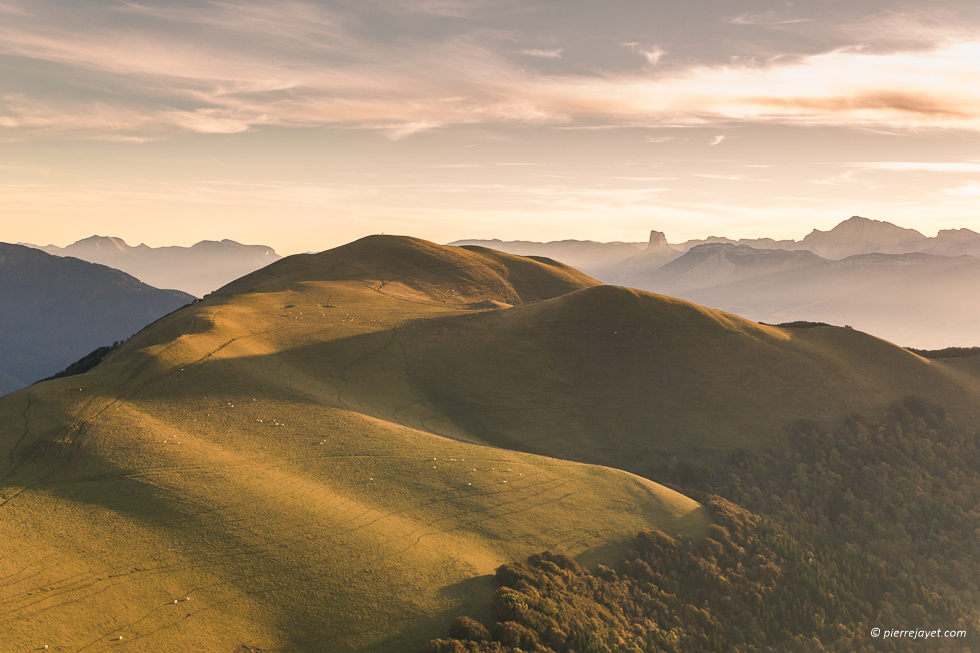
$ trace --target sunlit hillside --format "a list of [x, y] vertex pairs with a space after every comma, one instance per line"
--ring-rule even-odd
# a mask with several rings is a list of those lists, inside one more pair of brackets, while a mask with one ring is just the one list
[[[0, 607], [4, 650], [230, 651], [242, 644], [268, 651], [414, 650], [460, 614], [487, 611], [495, 567], [544, 548], [559, 548], [593, 564], [614, 553], [640, 528], [652, 526], [677, 534], [701, 534], [708, 519], [695, 502], [643, 479], [618, 471], [455, 441], [349, 410], [345, 395], [346, 377], [379, 336], [393, 328], [488, 306], [546, 298], [595, 283], [568, 268], [489, 252], [471, 252], [394, 238], [369, 241], [317, 256], [292, 258], [153, 324], [91, 373], [36, 385], [0, 400], [0, 443], [8, 460], [0, 488]], [[257, 279], [274, 280], [239, 293]], [[380, 377], [374, 391], [387, 390]]]
[[553, 261], [390, 236], [366, 238], [325, 253], [284, 258], [149, 326], [87, 374], [42, 383], [0, 399], [0, 444], [8, 460], [0, 486], [0, 627], [9, 650], [230, 651], [241, 645], [266, 651], [412, 651], [460, 615], [487, 615], [497, 566], [549, 548], [569, 553], [588, 566], [620, 557], [641, 527], [700, 538], [710, 519], [697, 503], [652, 481], [675, 455], [693, 461], [735, 449], [780, 446], [789, 426], [801, 418], [833, 423], [856, 411], [874, 412], [909, 393], [942, 400], [959, 419], [973, 420], [980, 382], [970, 365], [930, 361], [866, 334], [843, 328], [780, 329], [662, 296], [605, 285]]

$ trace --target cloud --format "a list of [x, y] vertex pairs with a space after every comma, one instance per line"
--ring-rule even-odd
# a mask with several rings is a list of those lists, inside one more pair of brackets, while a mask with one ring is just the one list
[[858, 170], [851, 170], [846, 172], [821, 179], [810, 180], [810, 183], [827, 186], [837, 186], [854, 185], [862, 187], [868, 190], [878, 190], [884, 188], [882, 185], [863, 179], [857, 177]]
[[719, 136], [715, 136], [709, 144], [710, 145], [712, 146], [717, 145], [723, 141], [726, 137], [723, 135], [717, 135]]
[[519, 50], [519, 54], [523, 54], [529, 56], [543, 58], [556, 59], [561, 58], [564, 49], [561, 48], [557, 49], [546, 50], [538, 49]]
[[855, 167], [873, 170], [902, 171], [919, 171], [961, 173], [975, 173], [980, 172], [980, 161], [942, 162], [922, 162], [906, 161], [904, 162], [870, 162], [847, 164]]
[[744, 181], [749, 179], [748, 177], [735, 175], [727, 175], [711, 174], [707, 173], [699, 174], [696, 173], [691, 176], [702, 178], [735, 181]]
[[[908, 129], [941, 128], [980, 130], [980, 40], [942, 43], [929, 50], [877, 53], [848, 49], [804, 57], [656, 69], [619, 73], [542, 74], [519, 68], [508, 59], [509, 51], [488, 35], [459, 33], [426, 40], [369, 41], [344, 17], [308, 3], [210, 2], [194, 9], [144, 6], [130, 2], [95, 14], [76, 14], [83, 24], [48, 19], [54, 9], [30, 11], [31, 4], [6, 4], [16, 9], [0, 26], [0, 55], [45, 61], [59, 71], [41, 93], [34, 86], [10, 90], [0, 98], [0, 138], [29, 138], [63, 133], [86, 138], [146, 139], [179, 132], [235, 133], [265, 126], [338, 126], [380, 130], [394, 139], [452, 124], [523, 124], [573, 127], [718, 125], [736, 123], [767, 123]], [[652, 65], [660, 62], [666, 51], [628, 43]], [[523, 50], [527, 56], [559, 58], [563, 50]], [[451, 2], [433, 2], [430, 11], [447, 13], [461, 6]]]
[[946, 195], [956, 197], [980, 198], [980, 184], [972, 184], [954, 188], [945, 189], [941, 192]]
[[769, 11], [753, 14], [747, 13], [732, 17], [722, 19], [726, 22], [738, 25], [755, 25], [774, 26], [810, 22], [810, 19], [796, 18], [779, 18], [774, 11]]
[[648, 62], [652, 65], [657, 65], [666, 53], [664, 49], [656, 47], [651, 50], [643, 51], [641, 52], [646, 58]]
[[639, 42], [628, 42], [621, 44], [625, 47], [627, 47], [643, 56], [650, 65], [657, 65], [666, 53], [666, 50], [658, 46], [656, 46], [650, 49], [643, 48]]

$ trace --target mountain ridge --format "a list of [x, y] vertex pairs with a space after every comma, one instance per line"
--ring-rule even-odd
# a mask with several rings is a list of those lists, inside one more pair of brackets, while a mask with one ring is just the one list
[[[563, 240], [547, 242], [487, 240], [457, 240], [450, 245], [473, 244], [492, 247], [520, 255], [546, 255], [583, 270], [606, 283], [617, 283], [635, 272], [651, 271], [657, 267], [657, 257], [652, 254], [658, 249], [665, 253], [664, 246], [683, 254], [700, 245], [711, 244], [745, 245], [756, 249], [807, 250], [827, 259], [842, 259], [853, 255], [879, 252], [896, 254], [920, 251], [945, 256], [971, 255], [980, 258], [980, 233], [965, 228], [940, 230], [936, 237], [927, 237], [915, 230], [903, 228], [886, 221], [874, 220], [854, 215], [826, 231], [814, 229], [802, 239], [742, 238], [738, 240], [717, 235], [668, 245], [666, 236], [655, 243], [630, 243]], [[661, 265], [676, 257], [663, 256]], [[634, 264], [625, 264], [632, 257]], [[650, 258], [644, 263], [644, 253]], [[663, 234], [654, 230], [650, 234]]]
[[25, 243], [20, 244], [58, 256], [69, 256], [119, 269], [155, 287], [178, 289], [200, 297], [241, 276], [281, 258], [271, 247], [260, 245], [243, 245], [233, 240], [201, 241], [189, 247], [176, 246], [150, 247], [142, 243], [135, 247], [127, 244], [122, 238], [96, 235], [75, 242], [63, 248], [52, 245], [42, 246]]
[[977, 337], [972, 326], [980, 317], [980, 307], [962, 299], [980, 292], [980, 260], [969, 255], [943, 256], [921, 252], [897, 254], [872, 253], [855, 255], [839, 260], [825, 259], [806, 250], [758, 250], [744, 245], [708, 244], [699, 246], [663, 267], [623, 281], [633, 287], [674, 296], [765, 322], [816, 321], [850, 325], [903, 345], [927, 349], [973, 345]]
[[0, 371], [24, 386], [58, 372], [96, 348], [130, 336], [154, 320], [192, 301], [193, 297], [187, 293], [154, 288], [119, 270], [71, 257], [56, 257], [32, 248], [0, 243], [0, 302], [5, 308], [0, 318]]

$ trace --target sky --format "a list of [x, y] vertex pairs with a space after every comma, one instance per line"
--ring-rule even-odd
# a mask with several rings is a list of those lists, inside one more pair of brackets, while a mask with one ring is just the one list
[[326, 249], [372, 233], [399, 233], [446, 243], [457, 239], [645, 241], [651, 229], [665, 231], [671, 243], [707, 236], [797, 238], [857, 214], [917, 229], [930, 237], [943, 228], [980, 228], [980, 2], [952, 0], [881, 1], [649, 0], [338, 0], [321, 2], [0, 0], [0, 241], [64, 245], [95, 234], [161, 247], [223, 238], [271, 246], [283, 254]]

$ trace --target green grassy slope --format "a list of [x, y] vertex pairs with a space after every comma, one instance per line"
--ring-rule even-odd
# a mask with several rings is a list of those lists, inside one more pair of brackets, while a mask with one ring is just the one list
[[[545, 301], [509, 309], [407, 324], [378, 344], [378, 351], [346, 374], [347, 393], [365, 413], [428, 428], [447, 435], [470, 437], [498, 446], [618, 467], [649, 476], [673, 457], [696, 457], [741, 447], [760, 449], [780, 443], [789, 425], [800, 419], [812, 419], [830, 428], [855, 411], [874, 418], [891, 402], [912, 394], [941, 403], [965, 423], [977, 424], [980, 413], [980, 382], [963, 364], [928, 360], [865, 333], [845, 328], [784, 329], [769, 327], [668, 297], [601, 285]], [[394, 371], [401, 375], [402, 393], [372, 391], [382, 375], [387, 387], [396, 385]]]
[[778, 445], [788, 423], [804, 417], [832, 424], [853, 411], [873, 412], [910, 393], [941, 402], [960, 419], [975, 423], [980, 380], [971, 362], [930, 361], [861, 332], [839, 328], [779, 329], [650, 293], [604, 286], [568, 267], [475, 248], [448, 248], [409, 238], [373, 237], [321, 254], [289, 257], [224, 287], [204, 301], [170, 315], [130, 339], [104, 363], [87, 374], [35, 385], [0, 400], [0, 629], [10, 650], [131, 651], [230, 651], [242, 643], [268, 651], [404, 651], [443, 631], [454, 616], [485, 610], [495, 566], [552, 547], [594, 562], [617, 551], [639, 528], [652, 526], [674, 534], [702, 534], [707, 514], [695, 502], [635, 475], [564, 458], [649, 473], [672, 456], [690, 458], [740, 447]]
[[[706, 514], [694, 501], [625, 472], [452, 440], [370, 414], [412, 397], [415, 390], [397, 370], [372, 372], [373, 351], [390, 349], [396, 331], [451, 315], [480, 315], [471, 306], [514, 304], [593, 286], [596, 282], [566, 267], [484, 251], [443, 248], [411, 239], [373, 238], [325, 254], [288, 258], [232, 284], [206, 300], [165, 317], [127, 342], [100, 366], [83, 375], [38, 384], [0, 399], [0, 621], [4, 650], [101, 651], [230, 651], [242, 643], [268, 651], [407, 651], [446, 628], [452, 617], [485, 609], [492, 587], [490, 575], [498, 565], [545, 548], [557, 548], [590, 561], [611, 554], [643, 526], [696, 535], [706, 528]], [[432, 407], [400, 405], [406, 423], [433, 417]]]

